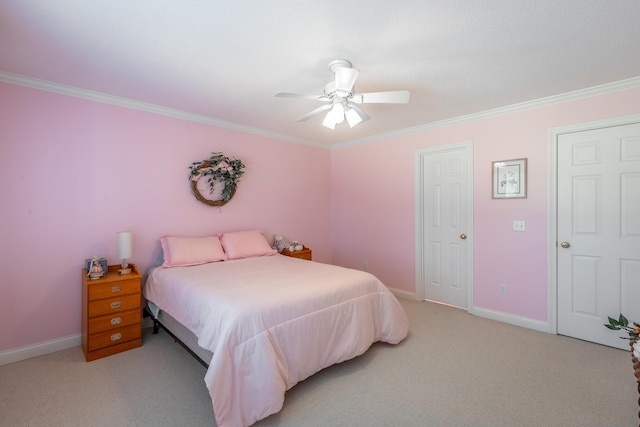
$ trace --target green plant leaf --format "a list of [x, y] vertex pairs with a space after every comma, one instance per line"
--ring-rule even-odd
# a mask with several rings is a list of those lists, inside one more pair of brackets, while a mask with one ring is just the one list
[[622, 326], [628, 326], [628, 322], [629, 323], [627, 319], [624, 315], [620, 314], [619, 319], [619, 324]]

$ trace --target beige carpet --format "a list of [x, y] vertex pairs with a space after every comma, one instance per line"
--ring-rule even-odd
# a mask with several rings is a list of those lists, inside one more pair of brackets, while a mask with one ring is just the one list
[[[398, 346], [377, 344], [361, 357], [326, 369], [297, 385], [287, 393], [283, 410], [260, 422], [255, 426], [487, 426], [582, 426], [621, 427], [638, 425], [638, 397], [629, 353], [569, 338], [537, 332], [476, 317], [446, 306], [401, 300], [412, 322], [410, 337]], [[89, 363], [85, 362], [79, 347], [0, 367], [0, 426], [215, 426], [209, 397], [203, 381], [205, 369], [163, 332], [154, 336], [146, 329], [142, 348]]]

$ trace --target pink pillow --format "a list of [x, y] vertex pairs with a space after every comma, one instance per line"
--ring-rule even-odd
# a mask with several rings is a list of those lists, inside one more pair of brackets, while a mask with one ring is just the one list
[[185, 237], [163, 236], [160, 240], [163, 251], [164, 257], [163, 267], [171, 267], [197, 265], [217, 261], [223, 261], [227, 259], [220, 242], [218, 236], [202, 237]]
[[229, 260], [230, 259], [235, 259], [260, 256], [274, 255], [277, 251], [271, 247], [259, 230], [251, 230], [226, 233], [219, 235], [222, 246]]

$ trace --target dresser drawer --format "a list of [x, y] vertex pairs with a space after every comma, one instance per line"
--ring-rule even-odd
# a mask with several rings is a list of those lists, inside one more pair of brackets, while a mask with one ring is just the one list
[[132, 325], [127, 327], [115, 329], [110, 331], [90, 336], [88, 340], [88, 351], [93, 351], [122, 343], [136, 339], [141, 338], [141, 329], [139, 325]]
[[107, 298], [134, 293], [140, 293], [140, 280], [132, 279], [134, 280], [124, 280], [107, 283], [101, 283], [89, 284], [88, 289], [88, 297], [89, 301]]
[[141, 313], [139, 308], [133, 310], [115, 313], [106, 316], [102, 316], [89, 319], [88, 324], [88, 333], [93, 334], [119, 328], [130, 325], [141, 323]]
[[88, 316], [91, 318], [98, 316], [107, 315], [137, 308], [140, 308], [141, 302], [141, 296], [138, 292], [137, 294], [122, 295], [121, 297], [109, 298], [90, 302], [88, 305]]

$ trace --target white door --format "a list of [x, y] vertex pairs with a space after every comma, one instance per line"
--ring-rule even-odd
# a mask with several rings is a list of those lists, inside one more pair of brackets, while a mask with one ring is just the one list
[[609, 316], [617, 318], [621, 312], [631, 320], [640, 321], [640, 123], [558, 135], [557, 144], [557, 315], [558, 333], [610, 346], [629, 349], [628, 342], [618, 338], [621, 334], [610, 331], [603, 326]]
[[472, 186], [471, 182], [472, 154], [472, 142], [456, 144], [419, 150], [416, 155], [416, 230], [417, 284], [422, 287], [424, 299], [465, 308], [469, 307], [471, 287], [472, 241], [472, 209]]

